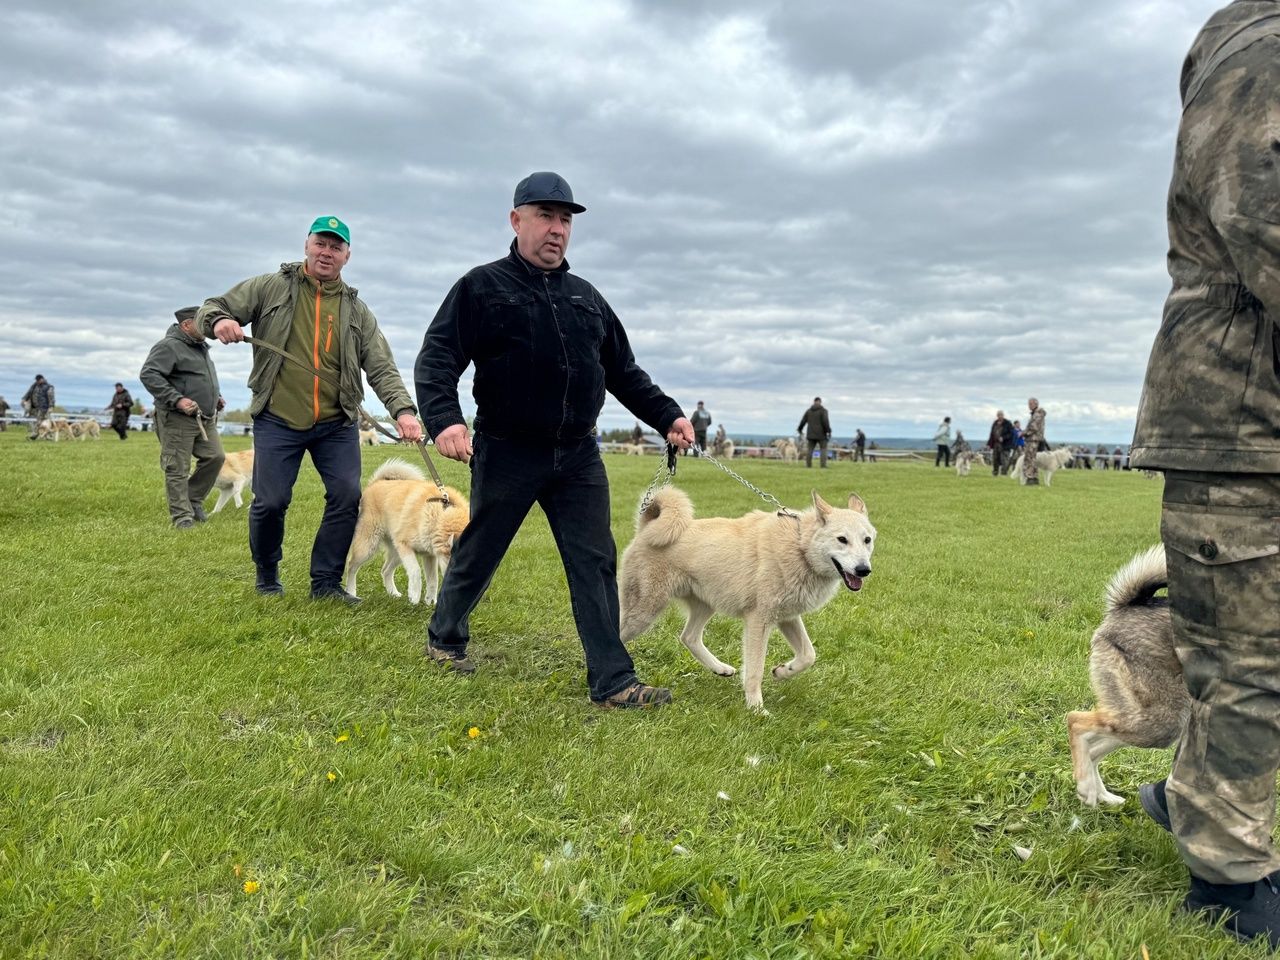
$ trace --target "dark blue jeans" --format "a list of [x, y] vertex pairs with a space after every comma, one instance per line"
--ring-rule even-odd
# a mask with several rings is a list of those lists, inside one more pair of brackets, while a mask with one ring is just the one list
[[562, 444], [506, 440], [479, 433], [475, 437], [470, 500], [471, 518], [453, 551], [428, 630], [431, 645], [463, 653], [469, 640], [469, 617], [483, 595], [507, 549], [535, 501], [546, 514], [564, 566], [575, 622], [586, 656], [588, 689], [592, 700], [601, 700], [636, 682], [633, 663], [620, 638], [615, 546], [610, 526], [610, 499], [606, 473], [594, 437]]
[[281, 559], [286, 516], [304, 452], [309, 453], [325, 487], [325, 508], [312, 550], [310, 572], [312, 590], [340, 586], [346, 557], [356, 527], [361, 496], [361, 463], [357, 426], [346, 418], [322, 422], [306, 430], [294, 430], [277, 417], [264, 413], [254, 418], [254, 459], [252, 483], [254, 497], [249, 510], [249, 541], [251, 554], [256, 565], [278, 564]]

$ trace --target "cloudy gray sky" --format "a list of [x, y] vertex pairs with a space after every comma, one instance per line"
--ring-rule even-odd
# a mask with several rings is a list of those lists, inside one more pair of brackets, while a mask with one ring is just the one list
[[[641, 364], [689, 410], [699, 398], [734, 432], [789, 433], [815, 393], [830, 407], [836, 434], [925, 436], [946, 412], [967, 432], [983, 435], [997, 405], [1018, 416], [1031, 393], [1049, 410], [1049, 439], [1129, 440], [1142, 374], [1166, 289], [1164, 199], [1172, 158], [1179, 64], [1193, 36], [1219, 0], [961, 0], [549, 2], [385, 3], [103, 0], [8, 0], [0, 14], [0, 390], [12, 403], [41, 371], [66, 405], [105, 405], [117, 378], [138, 391], [137, 369], [176, 309], [300, 256], [307, 226], [317, 214], [340, 215], [353, 229], [353, 256], [344, 274], [375, 312], [407, 377], [426, 327], [451, 283], [470, 267], [505, 254], [513, 183], [535, 168], [561, 171], [589, 211], [577, 219], [569, 259], [622, 316]], [[247, 404], [248, 347], [213, 347], [231, 405]], [[634, 418], [610, 399], [601, 426], [629, 426]], [[471, 411], [469, 372], [460, 387]]]

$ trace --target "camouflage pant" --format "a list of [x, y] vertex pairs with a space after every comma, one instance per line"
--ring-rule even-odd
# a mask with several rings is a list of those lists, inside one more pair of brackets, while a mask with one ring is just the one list
[[[155, 419], [160, 442], [160, 460], [164, 472], [166, 493], [171, 518], [174, 522], [193, 519], [193, 504], [201, 504], [212, 488], [225, 458], [215, 423], [206, 421], [207, 439], [201, 435], [197, 418], [156, 406]], [[188, 476], [193, 455], [196, 460], [196, 469]]]
[[1038, 480], [1038, 469], [1035, 462], [1036, 448], [1034, 441], [1030, 441], [1018, 448], [1016, 456], [1022, 456], [1022, 463], [1021, 467], [1023, 478], [1028, 481]]
[[1167, 471], [1162, 512], [1162, 536], [1168, 560], [1169, 592], [1177, 652], [1193, 703], [1188, 729], [1178, 747], [1167, 786], [1172, 824], [1182, 856], [1195, 876], [1213, 883], [1249, 883], [1280, 868], [1280, 856], [1272, 841], [1277, 770], [1280, 766], [1280, 474], [1214, 474]]

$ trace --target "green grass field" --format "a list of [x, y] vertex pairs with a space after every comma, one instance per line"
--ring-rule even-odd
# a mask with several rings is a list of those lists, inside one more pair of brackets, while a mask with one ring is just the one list
[[[1168, 752], [1122, 750], [1104, 764], [1109, 786], [1131, 799], [1120, 811], [1085, 811], [1074, 796], [1063, 715], [1090, 702], [1085, 659], [1109, 574], [1157, 537], [1160, 485], [1137, 474], [1063, 471], [1048, 490], [914, 463], [838, 464], [825, 471], [759, 460], [734, 465], [789, 505], [806, 506], [812, 485], [833, 502], [857, 490], [879, 529], [873, 574], [861, 594], [844, 593], [806, 621], [819, 655], [812, 671], [784, 684], [766, 678], [767, 718], [746, 712], [739, 682], [706, 674], [679, 644], [674, 610], [632, 647], [644, 680], [673, 687], [676, 704], [661, 712], [604, 712], [589, 704], [563, 577], [544, 519], [535, 510], [472, 620], [475, 677], [450, 676], [421, 658], [428, 610], [385, 595], [374, 562], [362, 570], [360, 609], [306, 600], [308, 553], [323, 501], [314, 470], [305, 464], [290, 513], [280, 601], [255, 596], [244, 510], [228, 509], [192, 532], [168, 527], [154, 435], [37, 445], [13, 428], [0, 435], [3, 623], [0, 671], [0, 957], [1126, 957], [1189, 958], [1263, 955], [1175, 914], [1185, 877], [1171, 840], [1136, 809], [1136, 786], [1167, 771]], [[740, 515], [761, 502], [708, 464], [682, 459], [677, 478], [703, 515]], [[615, 532], [622, 547], [657, 459], [611, 456]], [[737, 665], [738, 623], [716, 618], [707, 644]], [[467, 489], [466, 468], [444, 462], [445, 481]], [[365, 476], [395, 449], [365, 449]], [[784, 659], [785, 644], [775, 633], [770, 663]]]

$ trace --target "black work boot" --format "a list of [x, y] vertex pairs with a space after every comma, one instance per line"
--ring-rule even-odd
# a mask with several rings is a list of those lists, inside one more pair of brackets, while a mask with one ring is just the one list
[[205, 523], [208, 519], [207, 514], [203, 508], [202, 504], [194, 503], [194, 501], [191, 505], [194, 520], [198, 523]]
[[328, 584], [321, 586], [313, 586], [310, 594], [311, 600], [335, 600], [351, 606], [356, 606], [363, 602], [362, 598], [346, 592], [340, 585]]
[[1265, 937], [1273, 948], [1280, 944], [1280, 871], [1251, 883], [1233, 884], [1213, 884], [1191, 875], [1190, 889], [1182, 905], [1183, 911], [1197, 914], [1211, 924], [1225, 919], [1224, 929], [1241, 941]]
[[1166, 779], [1157, 782], [1144, 784], [1139, 788], [1139, 797], [1142, 808], [1152, 820], [1166, 831], [1172, 832], [1172, 828], [1167, 799], [1166, 786]]
[[255, 588], [258, 593], [264, 595], [284, 595], [284, 589], [278, 578], [278, 564], [258, 564]]

